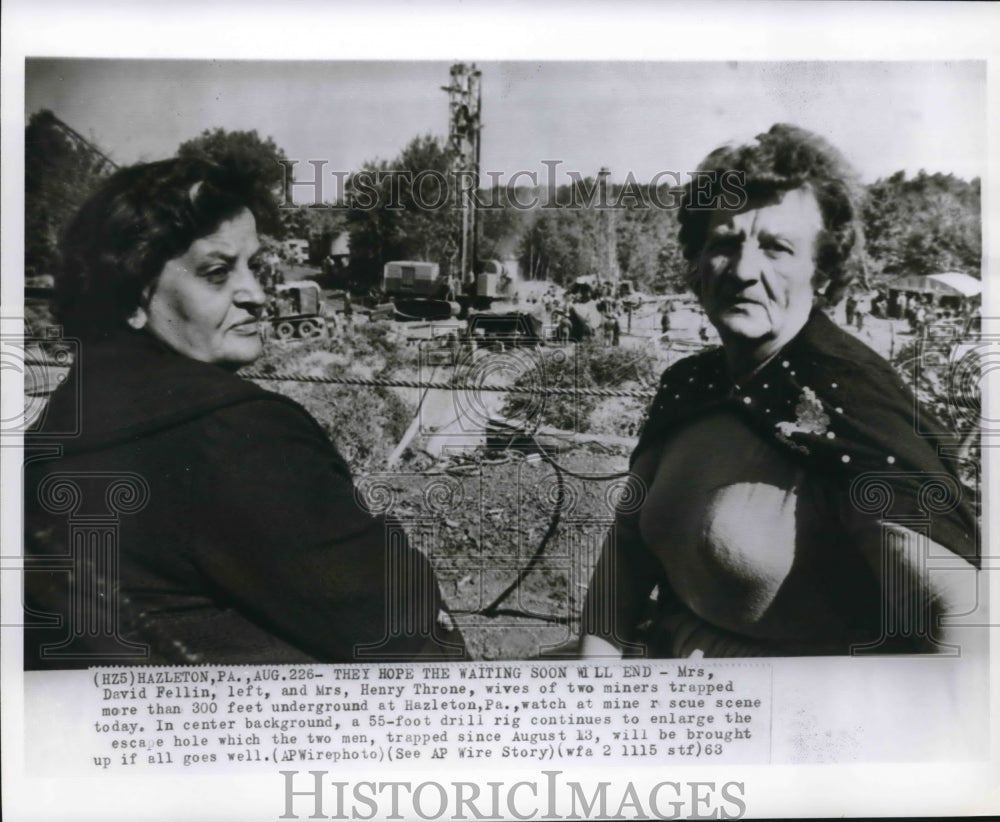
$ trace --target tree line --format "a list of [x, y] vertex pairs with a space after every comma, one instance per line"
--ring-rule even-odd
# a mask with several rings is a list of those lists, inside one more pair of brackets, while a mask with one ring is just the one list
[[[255, 131], [227, 131], [217, 127], [179, 145], [177, 155], [225, 159], [256, 170], [284, 204], [275, 242], [287, 237], [310, 239], [314, 264], [319, 262], [336, 236], [348, 233], [351, 280], [360, 290], [378, 286], [385, 261], [415, 259], [439, 262], [447, 269], [458, 263], [460, 215], [451, 199], [436, 198], [426, 183], [448, 179], [452, 159], [443, 140], [430, 135], [417, 136], [392, 160], [370, 160], [347, 178], [340, 200], [293, 207], [290, 198], [290, 164], [284, 150]], [[632, 281], [636, 288], [653, 293], [683, 292], [686, 266], [678, 244], [676, 208], [661, 206], [675, 201], [666, 185], [655, 188], [630, 180], [600, 188], [598, 179], [585, 177], [551, 190], [534, 187], [484, 189], [474, 192], [480, 204], [476, 255], [481, 259], [517, 260], [522, 276], [567, 284], [581, 276], [606, 277], [612, 275]], [[866, 241], [865, 267], [872, 286], [898, 277], [956, 270], [980, 277], [981, 261], [980, 181], [922, 171], [910, 179], [901, 171], [867, 186], [862, 212]], [[57, 128], [53, 113], [44, 110], [30, 117], [25, 136], [25, 274], [44, 274], [52, 270], [59, 234], [70, 216], [108, 171]], [[426, 207], [430, 196], [436, 207]]]

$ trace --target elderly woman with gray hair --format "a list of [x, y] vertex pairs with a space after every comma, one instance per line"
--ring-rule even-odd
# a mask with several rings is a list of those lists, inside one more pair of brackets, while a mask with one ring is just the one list
[[749, 144], [710, 153], [686, 191], [680, 208], [680, 239], [691, 268], [691, 285], [723, 345], [675, 363], [665, 372], [631, 463], [630, 485], [592, 579], [583, 613], [582, 656], [647, 655], [669, 657], [838, 654], [934, 651], [954, 647], [955, 635], [939, 618], [971, 607], [978, 565], [976, 521], [951, 461], [938, 449], [946, 434], [921, 411], [918, 437], [913, 395], [883, 358], [833, 324], [820, 308], [838, 302], [852, 278], [861, 239], [854, 177], [840, 153], [818, 136], [795, 126], [778, 124]]

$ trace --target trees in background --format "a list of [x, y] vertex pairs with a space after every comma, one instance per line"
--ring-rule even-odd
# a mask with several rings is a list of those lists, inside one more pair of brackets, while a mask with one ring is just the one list
[[[671, 211], [652, 205], [646, 189], [638, 187], [639, 196], [624, 197], [620, 186], [610, 186], [607, 200], [614, 208], [596, 207], [594, 178], [587, 178], [553, 190], [526, 187], [511, 191], [502, 186], [478, 191], [479, 213], [478, 259], [517, 259], [524, 277], [569, 284], [578, 276], [609, 277], [613, 268], [645, 290], [676, 290], [684, 271], [676, 240], [676, 219]], [[347, 183], [346, 221], [350, 237], [351, 265], [355, 279], [373, 286], [379, 283], [384, 263], [393, 260], [414, 259], [440, 263], [445, 271], [457, 264], [461, 218], [461, 184], [448, 176], [452, 160], [445, 145], [429, 135], [413, 139], [394, 161], [370, 160]]]
[[910, 180], [900, 171], [869, 186], [863, 210], [863, 215], [870, 272], [886, 280], [905, 275], [923, 275], [957, 270], [979, 278], [981, 267], [981, 237], [980, 182], [978, 178], [968, 182], [949, 174], [920, 172]]
[[346, 188], [347, 202], [345, 215], [350, 247], [352, 278], [371, 287], [379, 284], [384, 263], [391, 260], [427, 260], [446, 264], [453, 262], [458, 251], [457, 234], [459, 226], [447, 184], [451, 156], [442, 142], [430, 135], [415, 137], [393, 161], [377, 160], [367, 162], [348, 178]]
[[[489, 205], [479, 210], [478, 258], [517, 259], [525, 277], [569, 284], [578, 276], [620, 276], [646, 292], [683, 291], [686, 265], [678, 248], [676, 210], [659, 206], [672, 200], [663, 193], [634, 183], [608, 186], [610, 209], [594, 202], [595, 181], [591, 177], [551, 191], [538, 188], [480, 190], [479, 199]], [[385, 261], [416, 258], [441, 263], [446, 271], [457, 263], [461, 217], [449, 172], [452, 159], [444, 142], [430, 135], [415, 137], [393, 161], [372, 160], [348, 178], [345, 203], [282, 208], [279, 237], [305, 237], [317, 249], [327, 248], [338, 233], [348, 231], [353, 280], [369, 287], [379, 282]], [[909, 179], [902, 171], [868, 185], [862, 215], [867, 243], [867, 270], [878, 281], [889, 282], [896, 277], [956, 270], [979, 276], [982, 256], [980, 180], [964, 181], [952, 175], [921, 172]], [[25, 132], [25, 261], [27, 275], [51, 272], [59, 236], [66, 221], [114, 166], [108, 158], [46, 110], [31, 116]], [[286, 206], [290, 205], [291, 171], [283, 148], [255, 131], [229, 131], [217, 127], [179, 145], [177, 156], [202, 156], [243, 166], [258, 174]]]
[[685, 266], [676, 237], [678, 227], [674, 211], [657, 204], [670, 202], [664, 195], [656, 199], [647, 186], [634, 186], [628, 189], [618, 185], [610, 185], [604, 205], [585, 194], [594, 191], [594, 180], [586, 179], [579, 183], [559, 187], [550, 202], [534, 211], [521, 240], [520, 249], [522, 271], [532, 278], [548, 278], [565, 285], [582, 276], [608, 278], [615, 270], [620, 278], [631, 280], [639, 290], [669, 293], [683, 288]]
[[[686, 290], [686, 264], [677, 238], [678, 226], [675, 210], [652, 206], [648, 208], [634, 208], [624, 211], [618, 223], [617, 256], [622, 278], [631, 280], [638, 289], [652, 293], [676, 293]], [[659, 202], [668, 201], [664, 196]]]

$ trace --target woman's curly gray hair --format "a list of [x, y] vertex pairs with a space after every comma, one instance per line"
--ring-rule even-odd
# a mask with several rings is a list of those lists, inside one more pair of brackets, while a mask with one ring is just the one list
[[822, 298], [829, 304], [838, 303], [862, 266], [863, 232], [861, 227], [859, 186], [856, 174], [840, 152], [821, 137], [805, 129], [790, 124], [776, 124], [767, 132], [758, 136], [755, 142], [735, 147], [725, 146], [710, 153], [698, 168], [700, 174], [684, 187], [679, 212], [679, 238], [685, 258], [694, 264], [704, 245], [710, 219], [719, 206], [733, 205], [737, 198], [744, 202], [770, 198], [788, 191], [805, 187], [812, 191], [820, 208], [824, 226], [816, 251], [816, 271], [826, 286]]

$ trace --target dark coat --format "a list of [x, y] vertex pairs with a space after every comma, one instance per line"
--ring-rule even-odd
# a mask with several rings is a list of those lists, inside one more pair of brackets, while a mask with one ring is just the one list
[[[40, 427], [26, 439], [25, 491], [28, 623], [39, 621], [41, 612], [62, 616], [62, 626], [25, 630], [25, 666], [66, 668], [117, 662], [214, 663], [341, 662], [413, 658], [423, 653], [462, 658], [462, 637], [443, 623], [441, 596], [428, 559], [409, 545], [399, 523], [369, 514], [356, 499], [349, 468], [317, 423], [300, 405], [215, 366], [180, 357], [142, 332], [84, 348], [65, 384], [54, 392]], [[100, 554], [109, 523], [117, 535], [117, 571], [112, 554]], [[46, 558], [66, 557], [68, 544], [78, 553], [45, 566]], [[61, 649], [40, 650], [42, 645], [66, 641]], [[117, 622], [117, 632], [100, 623], [101, 619]]]
[[918, 401], [889, 363], [836, 325], [820, 310], [814, 310], [804, 328], [781, 352], [739, 386], [731, 382], [723, 348], [715, 348], [677, 362], [665, 372], [631, 462], [644, 450], [662, 443], [673, 431], [715, 409], [728, 408], [768, 441], [806, 469], [828, 478], [846, 498], [854, 499], [860, 509], [883, 501], [884, 507], [871, 510], [887, 521], [909, 522], [915, 514], [928, 517], [930, 537], [979, 566], [979, 537], [973, 495], [958, 481], [958, 466], [950, 455], [965, 432], [951, 431]]
[[[959, 481], [957, 464], [949, 455], [965, 432], [950, 430], [918, 404], [893, 367], [872, 350], [836, 326], [821, 311], [814, 311], [803, 329], [779, 353], [740, 384], [733, 383], [723, 348], [713, 348], [679, 361], [665, 371], [630, 464], [646, 451], [655, 451], [693, 422], [722, 409], [732, 412], [765, 441], [773, 444], [787, 459], [823, 481], [830, 495], [844, 506], [888, 522], [925, 530], [929, 537], [979, 568], [980, 556], [976, 496]], [[658, 585], [658, 606], [663, 614], [681, 609], [662, 563], [641, 541], [634, 526], [642, 501], [641, 491], [620, 509], [612, 540], [594, 575], [583, 616], [583, 633], [607, 637], [610, 624], [622, 639], [634, 640], [637, 626], [648, 614], [644, 609], [650, 589]], [[883, 595], [860, 553], [845, 545], [843, 555], [828, 558], [829, 590], [843, 590], [855, 605], [851, 620], [879, 631]], [[669, 638], [657, 636], [655, 627], [642, 637], [653, 655], [669, 654]], [[906, 636], [888, 650], [911, 650]]]

